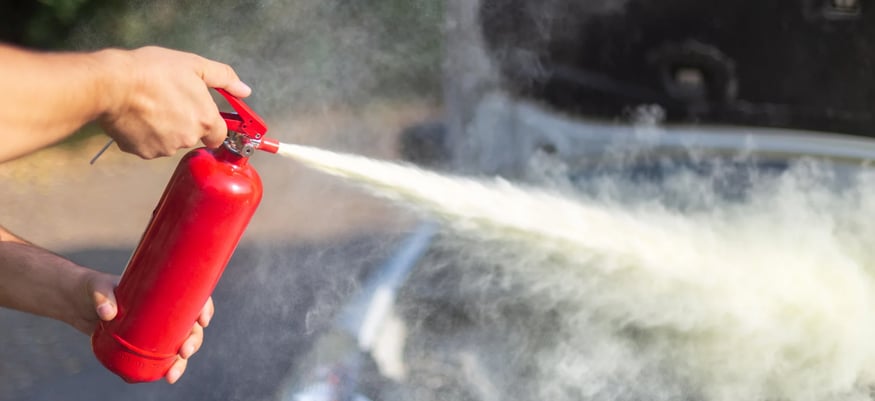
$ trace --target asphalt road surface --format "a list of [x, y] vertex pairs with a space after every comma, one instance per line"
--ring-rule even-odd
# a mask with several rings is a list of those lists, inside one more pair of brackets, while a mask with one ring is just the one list
[[[312, 341], [327, 328], [338, 306], [354, 292], [362, 276], [379, 264], [391, 250], [392, 238], [371, 236], [337, 243], [290, 247], [281, 245], [242, 246], [234, 256], [214, 294], [217, 312], [206, 333], [204, 348], [190, 361], [186, 374], [175, 386], [160, 382], [145, 384], [127, 384], [103, 368], [92, 355], [87, 337], [61, 323], [8, 310], [0, 310], [0, 321], [4, 326], [0, 333], [0, 400], [272, 400], [282, 380], [294, 366], [296, 358], [305, 354]], [[130, 254], [130, 249], [85, 249], [64, 255], [79, 263], [94, 266], [123, 266]]]

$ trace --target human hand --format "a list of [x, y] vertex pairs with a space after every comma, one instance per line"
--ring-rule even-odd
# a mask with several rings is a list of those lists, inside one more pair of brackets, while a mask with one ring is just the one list
[[227, 136], [227, 128], [209, 92], [209, 88], [223, 88], [233, 95], [242, 98], [249, 96], [251, 89], [241, 81], [233, 69], [228, 65], [210, 60], [194, 54], [157, 47], [144, 47], [133, 50], [106, 50], [94, 53], [97, 62], [105, 71], [101, 92], [105, 94], [103, 112], [99, 120], [106, 133], [116, 141], [120, 149], [146, 159], [172, 155], [177, 149], [195, 147], [200, 140], [206, 147], [217, 148]]
[[[84, 275], [81, 286], [81, 292], [83, 296], [80, 300], [77, 316], [70, 322], [73, 326], [87, 335], [91, 335], [95, 330], [99, 321], [111, 321], [117, 315], [117, 304], [113, 291], [120, 277], [95, 271], [90, 271]], [[183, 343], [178, 352], [177, 360], [168, 371], [164, 380], [172, 384], [179, 380], [186, 368], [188, 359], [199, 350], [203, 342], [204, 327], [207, 327], [214, 313], [214, 304], [210, 297], [203, 308], [188, 337]]]

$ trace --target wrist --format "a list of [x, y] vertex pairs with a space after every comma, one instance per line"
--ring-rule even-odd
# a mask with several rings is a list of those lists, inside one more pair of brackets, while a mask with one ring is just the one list
[[89, 269], [85, 268], [67, 260], [63, 260], [57, 268], [59, 281], [57, 285], [59, 297], [62, 302], [55, 307], [51, 312], [53, 318], [64, 322], [76, 327], [78, 323], [82, 320], [83, 314], [91, 310], [92, 308], [87, 288]]
[[92, 88], [96, 102], [95, 106], [97, 111], [96, 117], [101, 119], [108, 118], [122, 114], [129, 97], [134, 65], [130, 60], [130, 56], [127, 51], [118, 49], [105, 49], [84, 55], [89, 59], [94, 76]]

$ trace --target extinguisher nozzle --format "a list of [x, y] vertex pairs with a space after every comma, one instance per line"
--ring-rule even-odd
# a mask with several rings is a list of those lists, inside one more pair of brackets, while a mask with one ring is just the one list
[[258, 150], [264, 151], [270, 153], [277, 153], [279, 149], [280, 143], [278, 140], [272, 138], [264, 137], [258, 147]]

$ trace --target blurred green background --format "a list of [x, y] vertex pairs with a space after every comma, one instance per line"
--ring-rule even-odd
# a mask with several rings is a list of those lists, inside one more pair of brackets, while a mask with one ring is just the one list
[[106, 0], [60, 0], [14, 1], [0, 3], [0, 40], [10, 43], [43, 49], [55, 49], [65, 47], [65, 41], [78, 19], [93, 14], [100, 9], [112, 9], [112, 12], [121, 13], [125, 11], [125, 3]]
[[[444, 4], [439, 0], [243, 0], [187, 1], [159, 0], [130, 2], [110, 0], [54, 0], [16, 1], [0, 2], [0, 41], [34, 49], [87, 51], [107, 47], [134, 48], [146, 45], [156, 45], [193, 52], [232, 65], [244, 81], [255, 90], [247, 102], [266, 117], [321, 113], [340, 110], [365, 113], [364, 109], [375, 105], [428, 104], [440, 107]], [[73, 144], [100, 131], [92, 127], [87, 127], [65, 143]]]
[[91, 50], [109, 46], [131, 48], [152, 44], [190, 51], [231, 64], [259, 95], [255, 100], [260, 110], [271, 111], [320, 108], [329, 105], [354, 105], [376, 96], [401, 100], [408, 98], [436, 100], [439, 96], [440, 66], [442, 55], [443, 2], [438, 0], [252, 0], [183, 1], [163, 0], [127, 2], [108, 0], [36, 0], [0, 2], [0, 41], [39, 49]]

